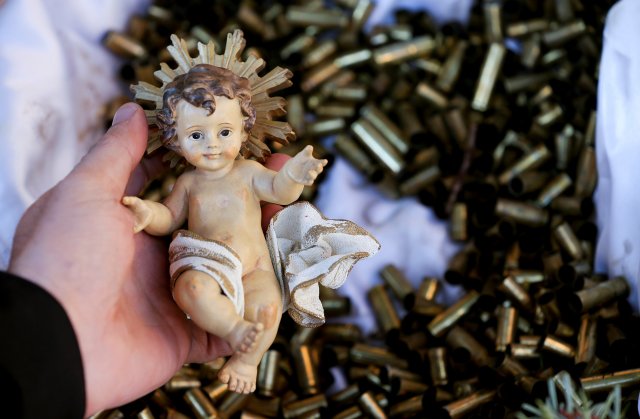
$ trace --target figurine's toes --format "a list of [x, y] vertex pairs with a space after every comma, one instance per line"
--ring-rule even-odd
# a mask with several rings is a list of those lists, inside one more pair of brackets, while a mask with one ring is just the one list
[[252, 323], [248, 322], [248, 326], [246, 331], [244, 334], [243, 339], [238, 348], [238, 351], [244, 353], [250, 352], [255, 346], [256, 342], [260, 337], [263, 333], [264, 327], [262, 323]]
[[230, 384], [230, 374], [223, 369], [220, 373], [219, 372], [218, 378], [222, 383], [226, 384]]
[[228, 387], [229, 390], [235, 392], [238, 386], [239, 381], [237, 377], [234, 375], [232, 375], [229, 380]]

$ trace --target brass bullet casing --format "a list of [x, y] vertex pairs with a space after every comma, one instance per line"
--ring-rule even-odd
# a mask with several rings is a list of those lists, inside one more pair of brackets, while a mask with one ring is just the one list
[[229, 392], [229, 394], [223, 399], [218, 407], [219, 411], [224, 413], [225, 417], [231, 417], [237, 413], [243, 410], [246, 405], [248, 404], [250, 395], [233, 392]]
[[575, 196], [586, 197], [591, 196], [596, 186], [597, 180], [596, 156], [593, 147], [588, 146], [583, 148], [580, 154], [578, 162], [575, 191]]
[[539, 349], [537, 345], [530, 345], [519, 343], [512, 343], [510, 347], [511, 356], [516, 359], [532, 359], [539, 358], [540, 354]]
[[535, 270], [524, 270], [516, 269], [510, 271], [509, 275], [514, 278], [517, 283], [526, 286], [530, 284], [539, 283], [543, 282], [546, 278], [546, 276], [543, 272]]
[[184, 399], [191, 409], [195, 416], [199, 419], [211, 419], [220, 417], [216, 409], [201, 389], [197, 388], [193, 388], [186, 391], [184, 395]]
[[517, 197], [533, 192], [542, 188], [548, 182], [549, 176], [548, 172], [528, 171], [514, 177], [509, 181], [507, 186], [509, 191], [512, 196]]
[[553, 97], [553, 89], [550, 85], [545, 85], [539, 89], [535, 95], [533, 95], [529, 101], [529, 107], [536, 107], [540, 106], [547, 101]]
[[444, 112], [444, 120], [451, 133], [461, 150], [465, 150], [468, 148], [467, 144], [469, 135], [469, 130], [461, 109], [457, 107], [453, 107]]
[[524, 37], [532, 34], [538, 32], [546, 31], [549, 26], [549, 19], [539, 18], [526, 21], [511, 23], [508, 26], [507, 24], [506, 33], [508, 37]]
[[373, 53], [369, 48], [364, 48], [342, 54], [337, 57], [332, 61], [334, 65], [341, 69], [349, 68], [368, 63], [373, 57]]
[[441, 67], [435, 84], [437, 88], [446, 93], [450, 93], [459, 77], [466, 50], [469, 44], [466, 40], [461, 39], [456, 42], [455, 46]]
[[165, 419], [190, 419], [190, 417], [181, 413], [182, 412], [177, 411], [173, 409], [167, 409]]
[[241, 2], [236, 15], [237, 20], [240, 23], [250, 31], [260, 35], [264, 41], [269, 41], [277, 37], [275, 29], [272, 24], [266, 22], [261, 15], [256, 12], [255, 8], [250, 5], [246, 2]]
[[451, 217], [450, 228], [450, 235], [452, 240], [459, 241], [466, 241], [468, 238], [468, 232], [467, 228], [468, 222], [468, 215], [467, 204], [459, 202], [454, 204]]
[[441, 172], [438, 164], [432, 165], [422, 169], [401, 183], [399, 187], [401, 194], [407, 196], [416, 194], [423, 189], [432, 184], [441, 177]]
[[377, 402], [373, 395], [369, 390], [360, 396], [358, 401], [362, 411], [366, 413], [370, 417], [376, 419], [386, 419], [387, 417], [383, 409]]
[[428, 357], [429, 361], [431, 378], [433, 385], [438, 386], [443, 386], [447, 385], [449, 381], [448, 378], [447, 366], [446, 357], [447, 353], [446, 348], [442, 347], [436, 347], [428, 350]]
[[357, 0], [353, 9], [351, 16], [350, 30], [354, 32], [360, 31], [370, 16], [373, 11], [375, 7], [374, 3], [370, 0]]
[[555, 48], [563, 44], [584, 34], [588, 30], [586, 25], [583, 20], [578, 20], [548, 31], [547, 31], [542, 34], [542, 39], [546, 46], [550, 48]]
[[351, 84], [352, 85], [347, 85], [331, 91], [331, 96], [335, 99], [342, 101], [353, 102], [361, 102], [366, 100], [368, 96], [368, 91], [367, 87], [363, 85]]
[[570, 225], [565, 221], [560, 224], [553, 229], [553, 236], [561, 247], [569, 255], [575, 260], [581, 260], [584, 256], [580, 242], [573, 231]]
[[202, 388], [209, 398], [213, 403], [217, 403], [221, 401], [229, 392], [228, 388], [228, 384], [222, 382], [217, 380], [212, 383]]
[[325, 61], [331, 57], [338, 50], [338, 46], [335, 40], [330, 39], [322, 42], [316, 45], [309, 50], [304, 56], [302, 62], [302, 66], [306, 68], [313, 67]]
[[574, 138], [575, 131], [571, 125], [567, 124], [561, 132], [556, 134], [554, 138], [556, 155], [556, 169], [563, 171], [568, 169], [575, 141]]
[[529, 37], [522, 42], [521, 52], [520, 56], [520, 60], [523, 66], [529, 69], [533, 69], [538, 62], [542, 54], [541, 42], [541, 38], [538, 34], [534, 34]]
[[584, 401], [575, 391], [571, 391], [571, 387], [573, 386], [573, 381], [569, 373], [563, 370], [559, 372], [552, 377], [552, 381], [555, 385], [563, 393], [561, 394], [570, 395], [572, 401], [575, 406], [580, 407], [584, 406]]
[[364, 417], [364, 413], [362, 411], [359, 407], [360, 406], [352, 406], [334, 415], [334, 419], [356, 419]]
[[423, 71], [429, 75], [440, 76], [442, 69], [442, 65], [439, 60], [427, 58], [418, 58], [411, 61], [411, 65], [418, 69]]
[[458, 419], [482, 405], [495, 399], [497, 393], [496, 390], [483, 390], [463, 398], [455, 401], [444, 406], [444, 408], [449, 414], [452, 419]]
[[302, 92], [309, 92], [316, 88], [328, 80], [337, 75], [340, 71], [340, 67], [333, 62], [330, 62], [321, 64], [310, 71], [306, 72], [300, 85]]
[[618, 298], [623, 298], [627, 296], [629, 292], [629, 286], [625, 277], [617, 277], [601, 283], [594, 287], [576, 292], [569, 301], [569, 307], [576, 313], [584, 313], [594, 308], [602, 306]]
[[440, 288], [440, 282], [437, 278], [433, 277], [425, 277], [421, 283], [416, 294], [416, 304], [432, 303], [435, 302], [436, 297]]
[[359, 384], [357, 383], [352, 383], [342, 390], [335, 393], [329, 397], [329, 401], [333, 404], [338, 404], [353, 403], [362, 393], [362, 391]]
[[587, 314], [584, 314], [581, 319], [580, 329], [578, 335], [578, 340], [575, 361], [576, 363], [589, 363], [594, 358], [595, 354], [597, 339], [597, 323], [593, 317]]
[[483, 3], [483, 7], [485, 26], [485, 37], [488, 42], [497, 42], [502, 41], [503, 37], [502, 22], [502, 12], [501, 14], [502, 7], [501, 2], [493, 0], [485, 0]]
[[122, 419], [125, 417], [124, 415], [120, 410], [116, 409], [111, 409], [107, 410], [101, 411], [89, 417], [88, 419]]
[[165, 384], [164, 389], [169, 392], [171, 392], [193, 388], [200, 387], [201, 383], [197, 377], [192, 377], [180, 375], [175, 375]]
[[299, 385], [304, 394], [309, 395], [313, 395], [319, 392], [318, 372], [312, 356], [312, 348], [308, 345], [302, 345], [292, 348], [291, 352], [294, 362], [296, 376]]
[[533, 205], [522, 202], [498, 198], [495, 210], [496, 215], [518, 223], [533, 227], [540, 227], [546, 225], [549, 220], [549, 214], [546, 210]]
[[287, 102], [288, 103], [287, 110], [287, 121], [291, 126], [296, 133], [298, 137], [302, 136], [304, 134], [305, 126], [305, 108], [303, 96], [298, 94], [287, 97]]
[[388, 334], [395, 331], [397, 333], [400, 327], [400, 320], [394, 306], [385, 289], [384, 285], [379, 285], [371, 288], [367, 294], [369, 301], [371, 305], [379, 327], [384, 334]]
[[351, 311], [351, 301], [349, 297], [344, 297], [336, 295], [337, 296], [326, 297], [321, 299], [322, 306], [326, 317], [338, 317], [348, 315]]
[[292, 39], [289, 43], [282, 48], [280, 55], [282, 59], [288, 59], [291, 55], [296, 54], [302, 53], [306, 51], [314, 45], [318, 29], [314, 27], [309, 27], [304, 33], [297, 37]]
[[372, 182], [377, 182], [381, 180], [383, 176], [383, 174], [380, 169], [372, 160], [366, 152], [349, 136], [345, 134], [338, 134], [334, 145], [337, 151], [343, 156]]
[[585, 146], [589, 146], [593, 147], [595, 140], [596, 113], [593, 109], [590, 113], [589, 119], [584, 134], [584, 140]]
[[400, 125], [402, 129], [403, 137], [408, 139], [410, 144], [424, 144], [427, 140], [427, 133], [423, 125], [421, 120], [416, 111], [416, 107], [406, 101], [399, 104], [396, 108], [396, 115], [400, 121]]
[[145, 407], [144, 409], [137, 413], [136, 418], [139, 419], [154, 419], [154, 416], [150, 408], [149, 407]]
[[121, 33], [114, 31], [108, 31], [102, 41], [104, 46], [114, 53], [122, 57], [130, 59], [143, 59], [147, 57], [148, 53], [145, 47], [135, 39], [126, 34]]
[[546, 52], [540, 59], [540, 63], [542, 67], [548, 68], [553, 67], [557, 65], [567, 59], [567, 53], [565, 49], [553, 49]]
[[549, 351], [561, 356], [569, 358], [575, 357], [576, 352], [574, 347], [571, 345], [558, 339], [554, 336], [548, 335], [542, 341], [541, 345], [541, 349]]
[[283, 405], [282, 410], [283, 415], [285, 419], [300, 417], [314, 411], [328, 406], [327, 400], [325, 394], [319, 394], [305, 399], [299, 400]]
[[428, 55], [436, 46], [435, 41], [432, 37], [428, 35], [416, 37], [411, 40], [402, 42], [395, 43], [376, 48], [373, 52], [373, 57], [376, 64], [381, 66], [403, 62], [411, 59]]
[[335, 118], [325, 119], [318, 120], [311, 123], [307, 124], [305, 132], [307, 135], [312, 136], [320, 137], [335, 134], [342, 132], [346, 129], [346, 122], [344, 118], [336, 117]]
[[[383, 381], [390, 382], [394, 379], [401, 379], [416, 382], [423, 382], [423, 377], [421, 374], [407, 370], [402, 369], [390, 366], [384, 366], [381, 370]], [[421, 334], [424, 335], [424, 333]]]
[[454, 326], [447, 334], [445, 338], [448, 346], [455, 350], [461, 348], [469, 352], [472, 362], [478, 366], [488, 365], [489, 361], [489, 354], [486, 348], [475, 339], [470, 333], [460, 326]]
[[547, 105], [545, 102], [543, 105], [543, 111], [535, 117], [534, 121], [541, 127], [546, 128], [551, 126], [559, 122], [563, 115], [563, 111], [561, 107], [557, 104]]
[[542, 190], [536, 199], [535, 204], [540, 207], [546, 207], [557, 197], [569, 188], [573, 183], [570, 177], [565, 173], [561, 173], [549, 182]]
[[508, 78], [504, 80], [504, 86], [507, 93], [513, 94], [525, 91], [530, 91], [537, 90], [553, 77], [552, 73], [548, 72], [544, 73], [522, 74]]
[[508, 298], [518, 304], [529, 313], [534, 313], [534, 305], [532, 300], [527, 290], [522, 287], [512, 276], [507, 276], [500, 284], [497, 289], [505, 294]]
[[398, 402], [390, 407], [390, 417], [415, 417], [422, 413], [426, 413], [424, 406], [425, 397], [427, 396], [420, 394], [422, 395], [416, 395], [405, 400]]
[[351, 130], [355, 136], [376, 159], [389, 171], [396, 176], [405, 169], [405, 162], [395, 147], [367, 120], [361, 119], [355, 122], [351, 126]]
[[361, 108], [361, 116], [381, 133], [386, 139], [399, 153], [404, 154], [409, 150], [409, 141], [403, 134], [399, 127], [394, 123], [378, 108], [374, 104], [370, 103]]
[[263, 356], [258, 368], [257, 385], [257, 393], [263, 396], [270, 397], [275, 396], [276, 380], [279, 364], [281, 357], [280, 352], [276, 350], [270, 349]]
[[415, 292], [411, 284], [404, 274], [395, 266], [390, 264], [385, 266], [380, 273], [382, 278], [392, 291], [396, 298], [402, 303], [405, 308], [410, 309], [415, 304]]
[[497, 325], [496, 351], [505, 352], [514, 340], [517, 324], [517, 311], [508, 301], [498, 308]]
[[490, 46], [485, 58], [472, 102], [471, 107], [479, 112], [483, 112], [487, 110], [492, 94], [494, 86], [501, 68], [504, 57], [506, 53], [506, 48], [501, 44], [493, 42]]
[[447, 107], [448, 103], [448, 98], [426, 82], [420, 82], [416, 88], [416, 92], [418, 96], [426, 100], [430, 104], [435, 107], [439, 109], [443, 109]]
[[496, 364], [497, 366], [497, 371], [504, 375], [516, 378], [517, 379], [522, 376], [525, 376], [530, 374], [528, 370], [517, 360], [513, 357], [500, 354], [497, 358]]
[[465, 296], [432, 320], [427, 327], [430, 333], [434, 336], [441, 336], [459, 320], [466, 315], [477, 301], [479, 297], [479, 293], [474, 290], [470, 290]]
[[570, 21], [574, 19], [574, 15], [573, 8], [571, 0], [557, 0], [553, 3], [555, 3], [555, 12], [557, 20], [561, 22], [565, 22]]
[[340, 11], [336, 9], [314, 9], [302, 6], [292, 6], [287, 7], [286, 16], [287, 22], [294, 26], [303, 26], [301, 27], [314, 26], [325, 29], [328, 28], [345, 28], [348, 24], [348, 17]]
[[546, 148], [544, 144], [540, 144], [525, 155], [512, 166], [504, 171], [498, 178], [499, 183], [503, 185], [508, 183], [512, 178], [521, 174], [528, 170], [534, 169], [547, 161], [551, 156], [550, 151]]
[[629, 370], [619, 371], [609, 374], [601, 375], [581, 378], [581, 383], [582, 387], [587, 394], [592, 394], [606, 391], [610, 391], [616, 386], [620, 386], [621, 388], [625, 388], [637, 385], [640, 381], [640, 369], [633, 369]]
[[593, 213], [594, 205], [590, 197], [584, 198], [573, 196], [559, 196], [551, 202], [550, 208], [555, 212], [565, 216], [580, 217], [588, 217]]
[[395, 354], [383, 348], [368, 345], [360, 343], [357, 343], [351, 348], [350, 352], [351, 360], [356, 363], [360, 364], [382, 366], [390, 365], [391, 366], [403, 369], [409, 368], [408, 361], [400, 358]]

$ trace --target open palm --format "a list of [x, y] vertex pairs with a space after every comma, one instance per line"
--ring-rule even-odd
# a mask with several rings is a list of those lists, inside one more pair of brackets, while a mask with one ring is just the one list
[[119, 202], [124, 194], [136, 194], [154, 171], [152, 164], [138, 165], [146, 145], [147, 127], [143, 112], [137, 105], [128, 104], [118, 112], [113, 126], [105, 136], [66, 178], [42, 197], [26, 212], [17, 229], [9, 271], [31, 280], [47, 290], [61, 302], [71, 321], [78, 339], [83, 360], [87, 407], [86, 414], [133, 400], [166, 382], [183, 363], [207, 361], [231, 352], [226, 343], [194, 326], [174, 303], [169, 290], [166, 243], [163, 239], [131, 232], [134, 220], [130, 211]]

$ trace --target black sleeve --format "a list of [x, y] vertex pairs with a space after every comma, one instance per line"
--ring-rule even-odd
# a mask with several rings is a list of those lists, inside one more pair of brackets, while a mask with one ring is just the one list
[[73, 328], [63, 308], [51, 295], [35, 284], [5, 272], [0, 272], [0, 416], [10, 418], [82, 418], [85, 410], [85, 397], [82, 361], [78, 344]]

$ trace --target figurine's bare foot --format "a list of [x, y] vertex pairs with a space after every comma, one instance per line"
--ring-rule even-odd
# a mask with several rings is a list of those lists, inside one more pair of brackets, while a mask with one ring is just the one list
[[224, 337], [235, 351], [246, 353], [254, 349], [256, 342], [262, 335], [264, 328], [263, 323], [257, 323], [241, 320], [232, 330], [229, 334]]
[[236, 354], [229, 359], [218, 375], [221, 382], [228, 384], [228, 389], [235, 392], [247, 394], [255, 391], [256, 387], [257, 366], [252, 365], [245, 362], [239, 358], [243, 355]]

